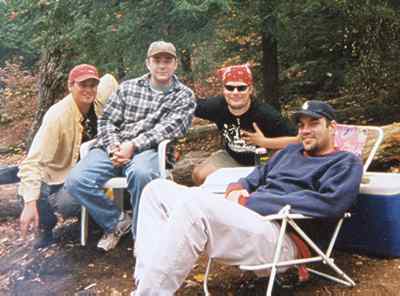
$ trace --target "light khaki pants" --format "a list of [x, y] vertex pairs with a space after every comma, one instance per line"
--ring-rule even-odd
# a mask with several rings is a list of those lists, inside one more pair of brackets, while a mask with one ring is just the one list
[[[278, 237], [278, 226], [274, 223], [262, 221], [260, 215], [238, 204], [226, 199], [221, 195], [212, 194], [197, 187], [186, 187], [167, 180], [158, 179], [153, 181], [146, 186], [142, 194], [139, 212], [137, 236], [135, 244], [136, 265], [134, 275], [138, 285], [135, 295], [172, 295], [181, 285], [193, 267], [202, 251], [205, 250], [209, 257], [229, 265], [252, 264], [258, 264], [272, 261], [276, 241]], [[289, 238], [285, 237], [281, 256], [282, 260], [294, 259], [296, 255], [295, 247]]]

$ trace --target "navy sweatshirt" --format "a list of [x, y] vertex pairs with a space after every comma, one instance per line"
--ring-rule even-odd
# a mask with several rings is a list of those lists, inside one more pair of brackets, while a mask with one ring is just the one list
[[339, 151], [328, 155], [314, 157], [310, 156], [304, 156], [303, 144], [292, 144], [278, 152], [268, 161], [267, 165], [257, 167], [245, 178], [240, 179], [239, 183], [251, 194], [245, 206], [260, 214], [265, 215], [277, 213], [283, 207], [288, 204], [292, 206], [292, 212], [314, 217], [339, 217], [350, 208], [355, 201], [358, 194], [362, 175], [362, 164], [359, 158], [350, 152]]

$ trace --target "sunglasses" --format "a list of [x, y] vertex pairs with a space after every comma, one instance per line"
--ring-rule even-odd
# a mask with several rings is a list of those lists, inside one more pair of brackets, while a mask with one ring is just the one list
[[247, 90], [248, 88], [248, 86], [246, 85], [232, 86], [234, 85], [224, 85], [225, 89], [228, 91], [233, 92], [236, 88], [238, 92], [243, 92]]

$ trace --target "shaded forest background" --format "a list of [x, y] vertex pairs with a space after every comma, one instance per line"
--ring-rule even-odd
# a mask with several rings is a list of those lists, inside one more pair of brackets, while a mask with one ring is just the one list
[[[63, 97], [66, 91], [67, 72], [75, 65], [81, 63], [93, 63], [103, 72], [112, 72], [120, 81], [145, 73], [144, 58], [148, 45], [155, 40], [162, 39], [173, 42], [177, 46], [180, 65], [179, 74], [200, 96], [207, 95], [216, 83], [213, 75], [216, 69], [224, 65], [248, 62], [252, 64], [256, 79], [257, 97], [272, 104], [279, 109], [286, 110], [290, 105], [312, 98], [328, 100], [340, 110], [339, 121], [358, 123], [388, 124], [397, 120], [400, 109], [400, 3], [395, 0], [302, 0], [295, 1], [259, 0], [167, 0], [160, 1], [145, 0], [0, 0], [0, 111], [5, 102], [4, 91], [9, 90], [10, 80], [15, 79], [15, 68], [22, 70], [17, 74], [25, 77], [27, 86], [34, 84], [29, 90], [37, 97], [37, 107], [30, 135], [25, 139], [28, 146], [46, 110], [55, 102]], [[10, 114], [0, 112], [0, 123], [10, 122]]]

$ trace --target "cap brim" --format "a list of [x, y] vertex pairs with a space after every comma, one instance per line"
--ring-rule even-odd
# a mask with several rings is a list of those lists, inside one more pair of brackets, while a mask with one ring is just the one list
[[99, 77], [93, 74], [84, 74], [86, 75], [82, 75], [75, 79], [74, 80], [78, 82], [80, 82], [90, 79], [94, 79], [98, 81], [100, 81]]
[[166, 54], [171, 56], [175, 58], [177, 57], [176, 54], [172, 53], [173, 52], [163, 51], [157, 51], [155, 52], [150, 55], [148, 55], [148, 57], [152, 57], [159, 54]]
[[298, 111], [292, 114], [292, 120], [297, 123], [302, 116], [306, 116], [318, 119], [319, 118], [323, 117], [322, 115], [311, 111], [305, 110], [303, 111]]

